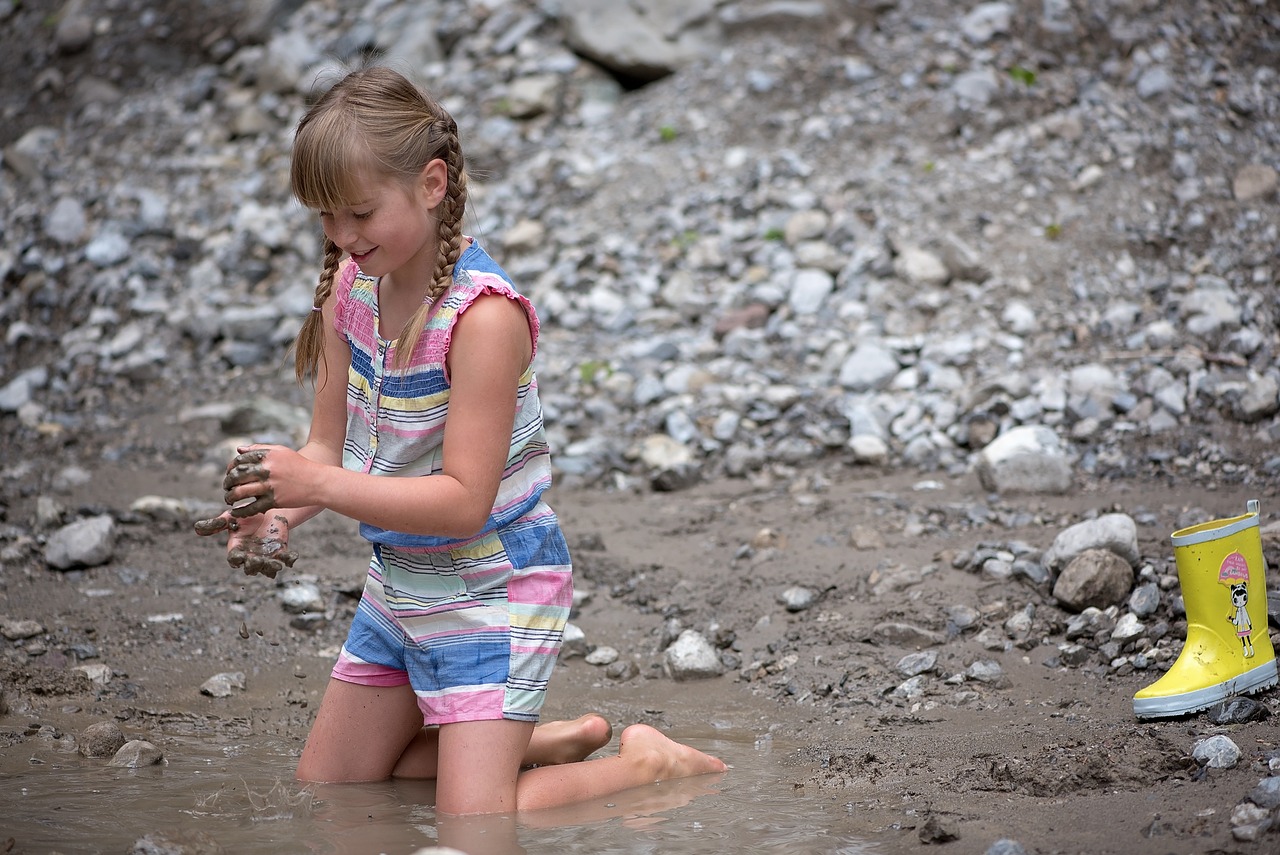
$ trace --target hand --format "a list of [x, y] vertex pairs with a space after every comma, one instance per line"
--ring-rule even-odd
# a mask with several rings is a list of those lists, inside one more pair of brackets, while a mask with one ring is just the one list
[[281, 514], [262, 514], [242, 520], [233, 516], [234, 511], [228, 511], [214, 518], [198, 521], [193, 525], [198, 535], [209, 536], [225, 530], [231, 533], [228, 541], [227, 560], [231, 567], [243, 568], [245, 575], [263, 575], [274, 579], [281, 570], [294, 565], [298, 556], [287, 549], [289, 525], [287, 519]]
[[238, 454], [230, 463], [224, 481], [224, 501], [231, 506], [230, 515], [242, 519], [265, 513], [277, 507], [300, 507], [311, 503], [309, 497], [303, 494], [302, 483], [306, 468], [316, 465], [293, 450], [280, 446], [253, 445], [237, 448]]

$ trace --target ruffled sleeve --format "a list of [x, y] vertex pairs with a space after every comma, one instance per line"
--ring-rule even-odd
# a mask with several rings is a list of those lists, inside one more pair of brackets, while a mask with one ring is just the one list
[[335, 290], [335, 306], [334, 327], [337, 332], [342, 333], [346, 330], [351, 288], [359, 271], [357, 264], [352, 259], [347, 259], [339, 269], [337, 286]]

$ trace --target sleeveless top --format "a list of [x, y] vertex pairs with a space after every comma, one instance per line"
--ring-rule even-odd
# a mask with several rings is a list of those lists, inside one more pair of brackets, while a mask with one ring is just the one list
[[[410, 360], [403, 366], [394, 365], [395, 343], [378, 335], [378, 279], [366, 276], [350, 260], [342, 269], [336, 295], [335, 330], [345, 338], [352, 350], [347, 389], [347, 429], [343, 452], [343, 468], [381, 476], [412, 477], [438, 474], [443, 471], [443, 440], [451, 388], [445, 362], [456, 320], [479, 296], [496, 293], [519, 302], [528, 319], [534, 354], [537, 348], [539, 325], [535, 310], [527, 298], [517, 292], [509, 276], [474, 240], [455, 264], [452, 284], [432, 310]], [[361, 523], [360, 534], [376, 545], [432, 551], [450, 549], [506, 526], [534, 509], [551, 482], [550, 457], [532, 362], [520, 378], [508, 457], [495, 502], [484, 528], [471, 538], [459, 539], [396, 532]]]

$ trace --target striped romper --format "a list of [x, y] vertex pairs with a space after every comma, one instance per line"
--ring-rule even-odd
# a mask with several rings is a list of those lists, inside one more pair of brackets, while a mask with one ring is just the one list
[[[360, 533], [374, 545], [365, 587], [347, 640], [332, 671], [335, 679], [373, 686], [411, 685], [427, 724], [500, 719], [537, 721], [561, 642], [572, 599], [571, 561], [556, 516], [541, 496], [551, 482], [550, 460], [533, 368], [527, 368], [520, 380], [508, 460], [491, 514], [481, 533], [464, 539], [405, 534], [361, 523]], [[340, 275], [335, 326], [350, 344], [352, 357], [347, 390], [348, 417], [343, 468], [388, 477], [430, 476], [443, 470], [443, 438], [450, 394], [445, 362], [456, 318], [482, 294], [499, 294], [518, 301], [526, 312], [536, 352], [538, 321], [531, 303], [517, 292], [506, 274], [474, 241], [455, 265], [454, 282], [433, 311], [408, 366], [393, 366], [394, 343], [378, 337], [377, 280], [364, 275], [350, 262]]]

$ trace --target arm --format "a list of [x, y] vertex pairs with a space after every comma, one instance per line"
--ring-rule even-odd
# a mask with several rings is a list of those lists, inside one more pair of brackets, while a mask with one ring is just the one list
[[[531, 358], [532, 346], [527, 317], [516, 301], [495, 294], [478, 298], [456, 321], [448, 358], [451, 386], [449, 409], [444, 434], [444, 466], [442, 474], [416, 478], [389, 478], [341, 469], [341, 446], [345, 436], [345, 383], [339, 393], [319, 386], [311, 436], [299, 453], [275, 446], [253, 446], [250, 450], [262, 453], [261, 473], [232, 486], [225, 496], [230, 504], [252, 497], [270, 496], [273, 505], [286, 508], [290, 522], [303, 521], [322, 507], [387, 530], [447, 537], [466, 537], [480, 530], [490, 515], [509, 451], [519, 379]], [[325, 347], [332, 371], [333, 354]]]
[[[195, 522], [195, 531], [204, 537], [228, 530], [227, 558], [232, 567], [243, 567], [246, 574], [262, 574], [274, 578], [280, 570], [295, 563], [296, 554], [288, 550], [289, 529], [324, 510], [320, 505], [281, 509], [272, 502], [261, 502], [262, 507], [254, 510], [232, 509], [214, 518]], [[322, 309], [323, 354], [316, 372], [312, 419], [308, 440], [297, 453], [298, 457], [327, 466], [341, 466], [345, 427], [346, 381], [350, 363], [350, 348], [333, 327], [337, 301], [331, 297]], [[224, 484], [228, 505], [237, 503], [230, 496], [234, 486], [252, 464], [245, 461], [256, 456], [246, 445], [229, 465]]]

